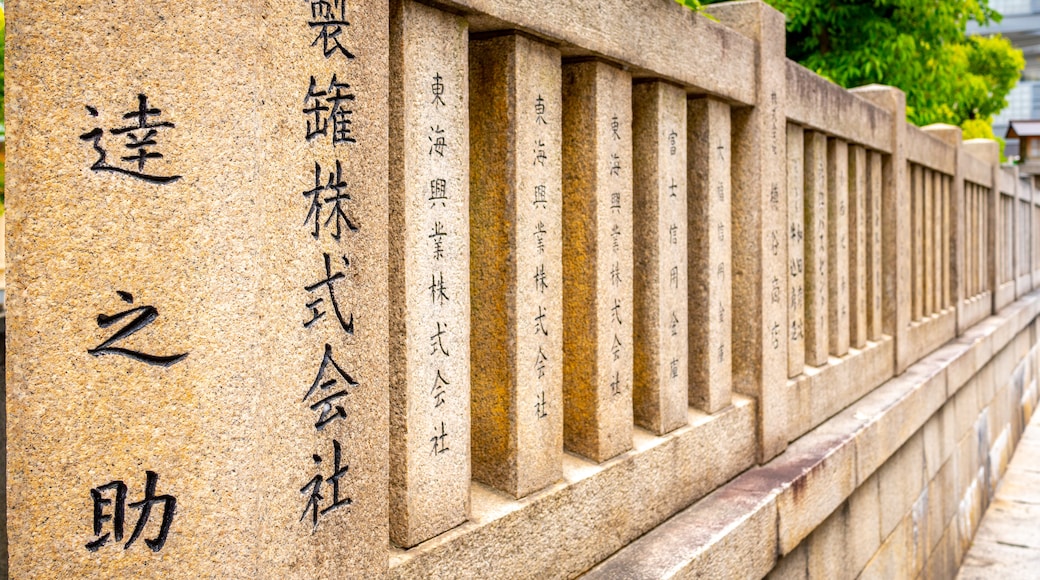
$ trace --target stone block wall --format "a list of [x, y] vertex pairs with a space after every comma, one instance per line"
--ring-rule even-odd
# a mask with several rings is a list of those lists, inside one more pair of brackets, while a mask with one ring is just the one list
[[327, 0], [256, 6], [133, 0], [112, 4], [8, 0], [8, 318], [5, 561], [13, 577], [680, 577], [684, 576], [945, 577], [955, 568], [1036, 400], [1040, 196], [1031, 182], [999, 164], [995, 142], [962, 140], [957, 127], [910, 127], [901, 91], [880, 85], [845, 91], [785, 58], [784, 16], [756, 0], [712, 5], [710, 19], [667, 0], [564, 3], [541, 0]]

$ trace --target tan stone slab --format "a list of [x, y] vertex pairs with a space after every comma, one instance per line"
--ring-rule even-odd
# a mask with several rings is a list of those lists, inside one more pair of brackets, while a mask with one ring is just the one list
[[884, 292], [882, 260], [884, 254], [882, 244], [882, 203], [883, 191], [882, 158], [878, 152], [868, 152], [866, 205], [867, 229], [867, 247], [866, 251], [867, 273], [867, 312], [868, 340], [879, 341], [884, 331], [884, 325], [882, 304]]
[[[752, 104], [755, 97], [754, 64], [755, 44], [744, 35], [683, 6], [666, 3], [641, 4], [635, 16], [630, 6], [620, 3], [604, 3], [589, 11], [588, 6], [554, 4], [539, 0], [436, 0], [452, 9], [466, 14], [474, 31], [487, 32], [515, 29], [533, 34], [563, 48], [567, 57], [599, 57], [628, 65], [639, 78], [656, 78], [670, 81], [699, 93], [710, 93], [739, 103]], [[687, 46], [695, 54], [716, 56], [704, 58], [682, 58], [674, 52], [677, 45]], [[721, 59], [726, 59], [730, 66], [716, 66]]]
[[687, 129], [686, 93], [676, 86], [661, 82], [637, 83], [633, 88], [633, 236], [634, 335], [645, 339], [634, 341], [633, 411], [635, 423], [657, 434], [664, 434], [685, 424], [687, 417], [689, 376], [687, 276], [687, 153], [685, 136]]
[[807, 569], [809, 579], [854, 580], [857, 571], [849, 564], [848, 537], [852, 529], [852, 523], [849, 518], [849, 505], [846, 501], [812, 532], [803, 543], [807, 545], [808, 553]]
[[633, 311], [632, 280], [632, 127], [631, 77], [620, 69], [600, 61], [585, 61], [563, 65], [563, 139], [564, 353], [564, 448], [600, 462], [632, 448]]
[[689, 126], [687, 144], [688, 158], [690, 257], [689, 263], [690, 369], [689, 399], [691, 404], [709, 414], [729, 405], [732, 388], [732, 321], [735, 314], [731, 298], [731, 283], [733, 270], [731, 248], [733, 232], [731, 214], [732, 194], [730, 180], [732, 153], [730, 142], [730, 106], [712, 99], [694, 99], [688, 101], [687, 112]]
[[560, 58], [557, 50], [520, 35], [510, 34], [470, 42], [470, 87], [470, 110], [472, 343], [480, 346], [472, 351], [472, 468], [474, 478], [519, 498], [559, 480], [563, 449], [562, 361], [561, 113]]
[[927, 483], [922, 478], [924, 458], [923, 453], [922, 437], [918, 435], [913, 437], [877, 470], [878, 475], [880, 499], [880, 532], [883, 537], [887, 537], [901, 521], [918, 498]]
[[707, 11], [722, 22], [756, 40], [759, 53], [754, 67], [758, 83], [753, 107], [733, 110], [732, 203], [733, 227], [733, 364], [734, 390], [758, 399], [760, 460], [764, 461], [780, 453], [788, 442], [786, 421], [787, 329], [787, 294], [784, 282], [787, 276], [787, 246], [784, 241], [787, 224], [787, 204], [782, 192], [786, 178], [785, 46], [786, 38], [783, 14], [762, 3], [727, 3], [710, 6]]
[[801, 374], [805, 365], [805, 303], [806, 295], [805, 234], [805, 154], [804, 130], [797, 125], [787, 124], [787, 152], [788, 156], [787, 175], [788, 225], [787, 239], [788, 249], [788, 303], [789, 307], [788, 356], [788, 376], [792, 378]]
[[867, 151], [858, 146], [853, 146], [849, 152], [848, 216], [849, 234], [849, 326], [850, 346], [854, 348], [862, 348], [866, 343], [868, 332], [867, 267], [867, 212], [866, 199], [867, 177]]
[[829, 350], [833, 356], [843, 356], [848, 352], [850, 337], [850, 287], [849, 192], [849, 166], [847, 142], [835, 139], [828, 139], [828, 193], [827, 246], [830, 259], [827, 270], [827, 278], [829, 299], [828, 310]]
[[[62, 2], [34, 5], [8, 2], [8, 145], [7, 186], [8, 256], [7, 495], [10, 572], [14, 577], [318, 577], [362, 570], [376, 576], [386, 571], [388, 385], [387, 338], [387, 3], [357, 2], [346, 8], [351, 59], [336, 51], [326, 60], [307, 5], [271, 5], [265, 10], [214, 2], [84, 3]], [[334, 67], [338, 83], [350, 84], [353, 142], [333, 142], [332, 133], [307, 141], [303, 106], [312, 74], [319, 92], [329, 87]], [[322, 205], [323, 214], [339, 206], [357, 227], [334, 240], [326, 223], [316, 240], [308, 216], [316, 162], [327, 176], [343, 158], [342, 178], [351, 199]], [[329, 370], [344, 413], [318, 429], [321, 407], [308, 393], [327, 352], [344, 373]], [[135, 160], [132, 140], [156, 141]], [[346, 321], [355, 317], [349, 333], [333, 311], [333, 300]], [[343, 276], [330, 281], [326, 265]]]
[[591, 579], [615, 579], [700, 578], [713, 576], [724, 570], [736, 577], [763, 577], [773, 568], [777, 557], [775, 550], [777, 530], [777, 517], [775, 497], [767, 493], [752, 493], [727, 486], [666, 522], [582, 576]]
[[468, 35], [465, 19], [407, 0], [391, 3], [391, 142], [399, 144], [391, 150], [391, 228], [396, 234], [390, 237], [391, 315], [391, 391], [391, 483], [390, 487], [391, 541], [409, 548], [466, 520], [469, 504], [470, 469], [469, 178]]
[[933, 315], [929, 318], [915, 324], [909, 328], [906, 335], [908, 344], [906, 351], [909, 360], [918, 360], [934, 351], [948, 341], [954, 338], [956, 334], [956, 311], [949, 311]]
[[932, 264], [933, 311], [937, 312], [942, 311], [944, 306], [943, 266], [944, 258], [948, 253], [944, 246], [944, 242], [949, 243], [949, 236], [944, 236], [945, 228], [943, 214], [945, 204], [944, 200], [943, 187], [945, 176], [936, 172], [933, 177], [932, 193], [933, 197], [932, 210], [932, 247], [933, 251]]
[[829, 299], [828, 286], [829, 258], [827, 248], [828, 216], [828, 197], [827, 193], [828, 169], [826, 154], [827, 138], [822, 133], [807, 132], [805, 139], [805, 300], [805, 359], [807, 364], [815, 366], [826, 365], [829, 354]]
[[786, 64], [786, 75], [787, 115], [789, 120], [809, 129], [821, 131], [845, 140], [858, 142], [872, 149], [890, 153], [892, 126], [891, 115], [888, 111], [825, 79], [794, 61], [788, 60]]
[[768, 580], [808, 580], [808, 551], [806, 543], [801, 543], [795, 550], [780, 558], [776, 565], [765, 578]]
[[881, 507], [879, 489], [879, 480], [878, 476], [873, 476], [858, 486], [848, 501], [849, 510], [847, 520], [850, 527], [848, 532], [847, 567], [857, 574], [864, 569], [867, 563], [880, 547], [881, 540], [880, 529], [880, 513]]
[[929, 131], [924, 130], [913, 125], [908, 125], [906, 133], [907, 145], [907, 158], [912, 163], [926, 167], [930, 170], [950, 174], [954, 174], [958, 153], [956, 145]]
[[[473, 487], [473, 504], [471, 521], [409, 551], [391, 550], [391, 578], [432, 578], [445, 577], [514, 578], [541, 575], [551, 577], [572, 577], [582, 573], [628, 545], [751, 466], [755, 461], [754, 401], [737, 395], [732, 406], [711, 416], [690, 409], [688, 425], [659, 438], [637, 429], [634, 450], [599, 465], [568, 454], [564, 462], [564, 482], [522, 500], [514, 500], [476, 483]], [[568, 540], [583, 537], [580, 545]], [[708, 463], [716, 466], [710, 470], [703, 469]]]

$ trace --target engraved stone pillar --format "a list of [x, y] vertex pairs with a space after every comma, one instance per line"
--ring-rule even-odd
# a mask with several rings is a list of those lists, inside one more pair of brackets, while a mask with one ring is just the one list
[[391, 540], [407, 548], [466, 521], [469, 503], [470, 471], [470, 377], [469, 190], [468, 37], [465, 19], [407, 0], [391, 2], [391, 143], [390, 215], [392, 235], [390, 239], [391, 351]]
[[873, 341], [878, 341], [882, 337], [883, 331], [882, 304], [883, 285], [882, 266], [883, 253], [882, 244], [882, 196], [883, 192], [882, 155], [873, 151], [868, 154], [869, 162], [867, 166], [867, 235], [868, 239], [867, 252], [868, 338]]
[[902, 373], [908, 365], [909, 346], [906, 339], [910, 322], [911, 266], [909, 249], [912, 241], [910, 195], [906, 151], [905, 95], [899, 90], [891, 87], [872, 85], [851, 91], [890, 112], [892, 127], [891, 154], [885, 156], [882, 165], [882, 228], [883, 301], [884, 332], [895, 338], [895, 357], [896, 373]]
[[762, 463], [783, 451], [787, 443], [787, 328], [786, 279], [787, 246], [783, 241], [787, 223], [787, 204], [781, 193], [786, 177], [786, 124], [785, 27], [783, 14], [763, 3], [720, 3], [707, 8], [720, 21], [755, 41], [757, 53], [755, 68], [757, 90], [755, 107], [733, 111], [733, 268], [733, 386], [736, 391], [757, 398], [759, 459]]
[[604, 461], [632, 448], [633, 311], [632, 284], [632, 126], [631, 75], [602, 61], [581, 61], [563, 66], [564, 328], [564, 442], [567, 449], [596, 461]]
[[315, 13], [307, 3], [271, 4], [267, 8], [212, 1], [95, 3], [56, 1], [45, 4], [9, 1], [7, 218], [9, 226], [8, 523], [12, 577], [321, 577], [387, 574], [388, 407], [387, 306], [387, 3], [362, 0]]
[[964, 151], [990, 164], [992, 188], [983, 191], [979, 204], [979, 220], [984, 232], [981, 238], [980, 259], [980, 269], [987, 288], [991, 293], [992, 312], [997, 313], [997, 296], [1000, 285], [998, 261], [1001, 255], [998, 247], [1002, 234], [997, 227], [1000, 221], [998, 214], [1004, 211], [1000, 201], [1001, 168], [999, 162], [999, 144], [994, 141], [986, 139], [971, 139], [963, 143]]
[[829, 260], [827, 248], [828, 216], [829, 201], [828, 197], [827, 136], [817, 132], [806, 132], [805, 137], [805, 241], [806, 286], [805, 313], [805, 355], [807, 365], [822, 366], [827, 364], [829, 352], [829, 303], [828, 280]]
[[633, 86], [633, 224], [634, 336], [642, 339], [634, 341], [633, 411], [635, 423], [657, 434], [664, 434], [686, 424], [688, 416], [689, 366], [688, 362], [687, 241], [687, 152], [685, 136], [687, 132], [686, 93], [681, 88], [662, 82], [644, 82]]
[[563, 436], [562, 376], [561, 147], [561, 72], [559, 51], [521, 35], [509, 34], [472, 40], [470, 47], [471, 237], [472, 344], [478, 345], [472, 352], [472, 468], [475, 479], [519, 498], [559, 480], [562, 468]]
[[788, 375], [792, 378], [802, 374], [805, 363], [805, 280], [806, 276], [805, 261], [805, 184], [804, 180], [805, 166], [805, 154], [804, 131], [800, 126], [789, 124], [787, 130], [787, 154], [788, 158], [787, 171], [788, 227], [786, 234], [788, 243], [788, 302], [789, 306], [788, 357]]
[[730, 404], [732, 389], [732, 310], [730, 282], [732, 277], [731, 226], [731, 111], [729, 105], [713, 99], [690, 99], [688, 103], [689, 214], [690, 248], [689, 276], [690, 332], [689, 346], [690, 360], [690, 403], [707, 413], [714, 413]]
[[840, 357], [848, 353], [849, 345], [849, 217], [848, 204], [849, 168], [847, 143], [837, 139], [828, 139], [828, 242], [829, 252], [833, 260], [829, 265], [827, 277], [830, 297], [829, 314], [830, 353]]
[[852, 146], [849, 156], [849, 262], [850, 346], [861, 350], [866, 344], [868, 312], [867, 289], [867, 258], [866, 254], [867, 236], [866, 194], [867, 180], [867, 152], [862, 146]]

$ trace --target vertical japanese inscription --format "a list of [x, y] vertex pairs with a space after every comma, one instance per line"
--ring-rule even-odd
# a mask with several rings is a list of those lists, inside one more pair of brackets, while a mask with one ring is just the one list
[[[688, 201], [688, 230], [690, 234], [689, 259], [689, 311], [690, 403], [705, 412], [712, 413], [730, 404], [732, 388], [732, 296], [731, 292], [732, 264], [731, 242], [732, 236], [730, 167], [732, 156], [730, 106], [713, 99], [690, 99], [687, 105], [689, 127], [687, 131], [689, 196]], [[776, 288], [778, 301], [780, 289]]]
[[825, 366], [828, 361], [829, 345], [828, 246], [827, 242], [828, 222], [828, 197], [827, 136], [816, 132], [805, 132], [805, 220], [806, 228], [805, 257], [806, 273], [805, 328], [805, 351], [806, 363], [815, 366]]
[[851, 146], [849, 150], [849, 182], [848, 187], [849, 225], [849, 269], [850, 347], [862, 349], [866, 345], [868, 312], [867, 287], [867, 258], [866, 254], [867, 234], [866, 229], [867, 219], [866, 210], [867, 164], [868, 152], [860, 146]]
[[788, 303], [789, 307], [788, 322], [788, 376], [795, 377], [802, 373], [805, 362], [805, 283], [806, 273], [805, 262], [804, 161], [804, 130], [798, 126], [789, 124], [787, 128], [787, 180], [788, 226], [787, 236], [788, 252]]
[[470, 42], [470, 68], [471, 210], [471, 271], [473, 343], [481, 345], [472, 352], [473, 478], [519, 498], [556, 481], [562, 470], [563, 427], [562, 386], [561, 139], [560, 52], [523, 36], [510, 34]]
[[882, 233], [881, 229], [882, 207], [882, 161], [880, 153], [871, 151], [868, 155], [867, 174], [867, 253], [868, 339], [875, 341], [881, 340], [883, 330], [882, 309]]
[[466, 20], [408, 0], [393, 3], [391, 18], [392, 95], [391, 140], [402, 145], [391, 152], [391, 284], [391, 333], [402, 338], [391, 342], [392, 377], [391, 392], [391, 538], [396, 544], [408, 548], [461, 523], [467, 518], [470, 480], [469, 445], [470, 372], [469, 357], [469, 212], [468, 44]]
[[[587, 61], [565, 65], [563, 79], [564, 110], [563, 117], [564, 150], [563, 169], [564, 214], [564, 326], [564, 436], [567, 449], [601, 462], [631, 448], [633, 351], [632, 242], [631, 78], [627, 73], [603, 62]], [[668, 283], [678, 287], [677, 270]]]
[[633, 411], [636, 423], [658, 434], [666, 433], [685, 424], [688, 416], [689, 356], [688, 352], [687, 187], [687, 123], [686, 94], [681, 88], [661, 82], [643, 82], [633, 86], [633, 229], [634, 336], [646, 338], [634, 341]]

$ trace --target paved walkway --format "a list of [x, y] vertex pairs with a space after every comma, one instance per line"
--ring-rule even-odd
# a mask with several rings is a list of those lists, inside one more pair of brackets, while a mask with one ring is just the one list
[[1026, 429], [993, 501], [987, 510], [957, 578], [961, 580], [988, 579], [1010, 580], [1040, 578], [1040, 412], [1036, 412]]

